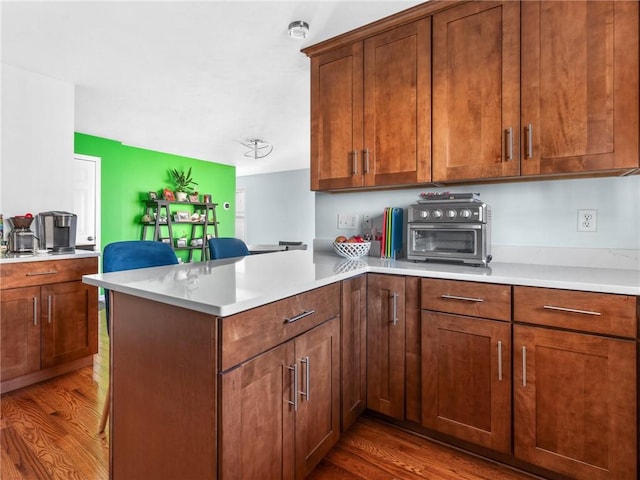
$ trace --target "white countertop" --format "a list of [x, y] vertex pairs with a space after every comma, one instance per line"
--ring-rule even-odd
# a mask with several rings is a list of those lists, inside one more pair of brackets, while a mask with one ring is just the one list
[[124, 293], [214, 315], [227, 316], [363, 273], [370, 272], [517, 285], [533, 286], [640, 296], [640, 270], [628, 270], [534, 265], [510, 263], [491, 263], [489, 267], [477, 267], [364, 257], [360, 260], [347, 260], [330, 253], [315, 253], [311, 251], [294, 250], [229, 259], [84, 276], [83, 281], [91, 285], [103, 287]]
[[20, 263], [38, 261], [63, 260], [66, 259], [75, 259], [87, 257], [96, 257], [100, 256], [100, 253], [86, 250], [76, 250], [71, 253], [40, 253], [36, 254], [24, 253], [10, 253], [0, 256], [0, 265], [11, 263]]

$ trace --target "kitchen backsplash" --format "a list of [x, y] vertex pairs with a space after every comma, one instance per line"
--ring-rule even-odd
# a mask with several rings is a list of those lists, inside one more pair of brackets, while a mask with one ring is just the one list
[[[375, 216], [381, 215], [385, 206], [404, 207], [416, 202], [421, 191], [479, 192], [482, 200], [489, 204], [492, 210], [492, 245], [640, 250], [640, 176], [590, 178], [581, 179], [456, 186], [440, 188], [340, 193], [317, 193], [315, 205], [316, 223], [315, 238], [332, 238], [339, 234], [345, 235], [351, 231], [337, 228], [337, 217], [339, 213]], [[595, 209], [597, 213], [597, 232], [577, 232], [578, 209]]]

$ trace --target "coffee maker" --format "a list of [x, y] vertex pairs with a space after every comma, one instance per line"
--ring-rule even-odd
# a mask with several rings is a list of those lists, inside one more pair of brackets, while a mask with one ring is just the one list
[[9, 219], [12, 229], [9, 233], [8, 237], [9, 241], [8, 250], [13, 253], [29, 253], [33, 252], [34, 247], [35, 233], [29, 228], [34, 218], [23, 216], [16, 216]]
[[77, 216], [73, 213], [61, 211], [40, 212], [37, 218], [37, 229], [40, 246], [40, 248], [50, 250], [54, 253], [66, 253], [75, 251]]

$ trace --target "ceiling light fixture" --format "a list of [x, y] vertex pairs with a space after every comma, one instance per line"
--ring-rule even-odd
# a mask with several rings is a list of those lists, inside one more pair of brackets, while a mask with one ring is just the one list
[[273, 145], [267, 142], [263, 141], [259, 139], [249, 139], [241, 143], [250, 150], [243, 155], [250, 158], [257, 159], [263, 158], [269, 155], [273, 150]]
[[294, 21], [289, 24], [288, 30], [289, 36], [295, 39], [305, 39], [309, 31], [309, 26], [307, 22], [301, 21]]

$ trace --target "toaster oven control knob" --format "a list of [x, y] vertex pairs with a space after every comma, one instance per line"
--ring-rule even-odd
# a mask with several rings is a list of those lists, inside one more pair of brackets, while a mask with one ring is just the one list
[[460, 215], [464, 218], [470, 218], [471, 216], [471, 212], [470, 210], [466, 208], [461, 210]]
[[419, 216], [422, 218], [428, 218], [429, 214], [429, 212], [425, 210], [421, 210], [419, 213]]
[[452, 219], [456, 217], [457, 216], [457, 212], [456, 211], [451, 209], [452, 210], [447, 210], [446, 214], [448, 218]]
[[432, 216], [437, 219], [442, 217], [443, 214], [441, 210], [439, 209], [437, 209], [432, 211]]

